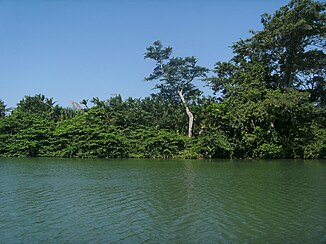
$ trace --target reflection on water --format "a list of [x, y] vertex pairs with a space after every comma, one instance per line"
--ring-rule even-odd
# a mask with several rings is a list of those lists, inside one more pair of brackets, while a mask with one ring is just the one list
[[55, 159], [14, 159], [0, 158], [0, 243], [69, 242], [108, 242], [121, 241], [130, 243], [147, 242], [153, 243], [164, 242], [191, 243], [242, 242], [298, 242], [326, 243], [326, 161], [280, 160], [271, 161], [219, 160], [214, 161], [176, 160], [87, 160]]

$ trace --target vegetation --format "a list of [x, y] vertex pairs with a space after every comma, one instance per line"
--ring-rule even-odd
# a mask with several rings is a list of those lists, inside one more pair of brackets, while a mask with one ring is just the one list
[[[194, 57], [179, 58], [181, 57], [171, 58], [172, 50], [171, 46], [164, 49], [160, 41], [155, 41], [152, 46], [148, 47], [144, 58], [150, 58], [157, 62], [152, 74], [144, 80], [150, 81], [159, 79], [162, 83], [155, 86], [156, 89], [160, 89], [158, 95], [166, 100], [177, 102], [178, 98], [179, 98], [184, 106], [189, 119], [188, 120], [188, 137], [192, 137], [192, 133], [194, 117], [185, 98], [193, 100], [201, 94], [200, 90], [192, 84], [193, 80], [197, 78], [204, 77], [209, 70], [206, 68], [196, 65], [197, 59]], [[179, 97], [176, 97], [177, 93]]]
[[[159, 92], [142, 99], [129, 98], [125, 100], [118, 96], [103, 100], [93, 98], [90, 106], [86, 98], [72, 108], [63, 108], [55, 104], [52, 98], [47, 98], [43, 95], [25, 96], [10, 113], [1, 99], [0, 102], [0, 156], [21, 156], [32, 157], [36, 156], [59, 157], [94, 157], [109, 158], [113, 157], [192, 158], [204, 157], [245, 158], [326, 158], [326, 85], [325, 78], [326, 56], [325, 52], [326, 20], [325, 8], [326, 4], [309, 0], [294, 0], [271, 15], [267, 14], [262, 15], [263, 31], [253, 32], [250, 38], [236, 42], [233, 46], [234, 56], [229, 62], [217, 62], [212, 71], [212, 75], [208, 77], [208, 69], [198, 65], [195, 57], [172, 57], [172, 47], [164, 47], [159, 40], [146, 49], [145, 58], [156, 61], [153, 71], [145, 80], [159, 82], [154, 86]], [[204, 79], [218, 97], [203, 97], [201, 91], [192, 83], [196, 79]]]

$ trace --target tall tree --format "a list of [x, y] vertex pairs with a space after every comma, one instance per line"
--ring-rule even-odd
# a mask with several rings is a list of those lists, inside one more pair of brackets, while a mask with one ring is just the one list
[[192, 137], [192, 131], [194, 118], [193, 114], [190, 110], [188, 104], [190, 100], [200, 95], [200, 90], [192, 83], [196, 79], [205, 77], [209, 69], [197, 65], [197, 60], [194, 56], [182, 58], [180, 57], [171, 57], [173, 49], [170, 47], [164, 47], [160, 41], [155, 41], [152, 45], [148, 47], [144, 57], [154, 60], [156, 63], [152, 73], [144, 79], [147, 81], [159, 80], [161, 83], [156, 84], [154, 88], [159, 89], [159, 93], [162, 97], [170, 100], [181, 101], [184, 107], [188, 117], [188, 136]]
[[[263, 14], [261, 20], [263, 27], [263, 31], [252, 31], [253, 37], [236, 42], [232, 47], [235, 54], [234, 58], [228, 63], [218, 63], [215, 68], [216, 73], [222, 78], [226, 78], [233, 77], [234, 66], [241, 66], [245, 63], [258, 62], [266, 66], [266, 78], [271, 88], [287, 88], [291, 87], [296, 89], [309, 91], [311, 100], [321, 105], [325, 105], [326, 89], [325, 79], [326, 77], [326, 56], [325, 52], [326, 44], [326, 15], [325, 11], [326, 7], [326, 3], [323, 3], [311, 0], [292, 0], [290, 3], [282, 7], [273, 14]], [[220, 78], [214, 85], [215, 90], [220, 90], [222, 82]]]

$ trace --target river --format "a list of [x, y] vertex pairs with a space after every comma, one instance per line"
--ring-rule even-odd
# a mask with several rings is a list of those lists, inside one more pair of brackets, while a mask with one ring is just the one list
[[225, 242], [274, 243], [326, 243], [326, 160], [321, 160], [173, 160], [150, 160], [122, 159], [116, 160], [82, 159], [22, 158], [0, 158], [0, 243], [153, 243], [221, 243]]

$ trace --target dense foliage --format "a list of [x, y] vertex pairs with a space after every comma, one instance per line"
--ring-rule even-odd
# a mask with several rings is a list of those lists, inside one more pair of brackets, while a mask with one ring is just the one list
[[[63, 108], [55, 104], [52, 98], [47, 98], [43, 95], [26, 96], [18, 103], [16, 108], [8, 110], [4, 102], [0, 99], [0, 156], [10, 156], [85, 157], [110, 158], [114, 157], [203, 158], [219, 157], [232, 158], [326, 158], [326, 95], [325, 72], [326, 62], [325, 45], [326, 27], [325, 3], [316, 2], [311, 0], [294, 0], [271, 15], [267, 14], [262, 15], [263, 31], [252, 32], [252, 37], [236, 42], [233, 46], [234, 56], [229, 62], [217, 62], [210, 78], [206, 77], [208, 69], [197, 65], [197, 59], [193, 57], [172, 57], [172, 47], [164, 47], [158, 40], [146, 49], [145, 58], [153, 59], [156, 63], [152, 73], [146, 79], [150, 81], [156, 80], [158, 92], [142, 99], [129, 98], [125, 100], [118, 96], [103, 100], [93, 98], [90, 106], [86, 98], [72, 108]], [[205, 78], [206, 83], [220, 96], [212, 97], [203, 97], [200, 90], [191, 83], [195, 78]]]

